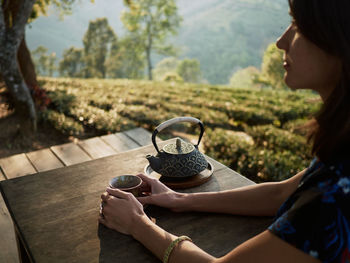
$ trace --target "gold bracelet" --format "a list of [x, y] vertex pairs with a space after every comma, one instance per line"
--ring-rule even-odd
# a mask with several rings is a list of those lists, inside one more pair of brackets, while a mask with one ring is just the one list
[[163, 258], [163, 263], [168, 263], [169, 257], [172, 251], [178, 243], [182, 242], [183, 241], [187, 240], [192, 242], [191, 238], [190, 238], [186, 236], [181, 236], [172, 241], [166, 250]]

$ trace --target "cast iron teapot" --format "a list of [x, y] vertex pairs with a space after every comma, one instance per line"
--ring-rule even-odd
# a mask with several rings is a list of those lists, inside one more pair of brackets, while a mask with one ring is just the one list
[[[157, 126], [152, 135], [152, 142], [157, 152], [156, 156], [147, 155], [146, 157], [149, 162], [152, 169], [158, 173], [165, 177], [180, 178], [194, 176], [207, 168], [208, 164], [203, 154], [197, 149], [204, 132], [204, 127], [201, 121], [192, 117], [178, 117], [166, 121]], [[178, 122], [189, 122], [199, 124], [201, 130], [200, 133], [197, 145], [186, 142], [179, 138], [176, 139], [176, 143], [171, 143], [164, 146], [162, 150], [159, 149], [156, 143], [156, 135], [162, 130]]]

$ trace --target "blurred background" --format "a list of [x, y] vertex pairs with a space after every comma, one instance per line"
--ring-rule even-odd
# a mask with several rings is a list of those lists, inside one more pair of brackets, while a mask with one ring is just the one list
[[[37, 131], [29, 134], [22, 131], [23, 121], [14, 97], [4, 83], [0, 81], [0, 157], [43, 148], [71, 141], [142, 127], [152, 132], [157, 125], [170, 118], [187, 115], [199, 118], [204, 123], [206, 130], [201, 147], [202, 151], [256, 182], [285, 179], [306, 167], [311, 158], [302, 127], [319, 106], [319, 101], [316, 95], [308, 91], [290, 91], [283, 82], [283, 53], [275, 47], [275, 42], [289, 24], [288, 0], [129, 0], [79, 0], [38, 0], [34, 4], [26, 26], [25, 37], [19, 49], [18, 58], [22, 75], [32, 97], [37, 116]], [[196, 141], [199, 129], [182, 123], [163, 133], [163, 139], [180, 136]], [[12, 1], [3, 1], [4, 15], [18, 11]], [[11, 19], [7, 19], [7, 26], [11, 27]]]

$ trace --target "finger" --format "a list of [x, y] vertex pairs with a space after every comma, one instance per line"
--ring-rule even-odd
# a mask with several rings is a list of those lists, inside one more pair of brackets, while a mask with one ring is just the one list
[[153, 201], [152, 196], [145, 196], [141, 197], [138, 197], [137, 199], [142, 205], [149, 204], [153, 204]]
[[105, 219], [101, 214], [98, 219], [99, 223], [103, 224], [103, 225], [107, 226], [107, 223]]
[[150, 185], [152, 185], [152, 182], [153, 184], [155, 178], [147, 175], [141, 174], [136, 175], [142, 179], [142, 180]]
[[125, 192], [121, 190], [108, 187], [106, 190], [109, 194], [115, 197], [125, 199], [129, 198], [132, 194]]
[[102, 201], [106, 202], [109, 198], [109, 194], [106, 192], [104, 192], [101, 196]]
[[140, 187], [141, 192], [151, 192], [151, 187], [148, 183], [143, 181]]

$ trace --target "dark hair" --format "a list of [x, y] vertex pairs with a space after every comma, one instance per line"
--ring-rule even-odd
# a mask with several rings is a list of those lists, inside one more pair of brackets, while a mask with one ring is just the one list
[[326, 100], [310, 126], [311, 127], [309, 139], [313, 141], [312, 153], [325, 162], [329, 162], [336, 158], [343, 156], [349, 156], [350, 148], [350, 15], [349, 17], [350, 4], [350, 0], [289, 0], [290, 11], [300, 32], [308, 39], [320, 48], [331, 55], [338, 57], [342, 63], [342, 72], [340, 80], [333, 92]]

